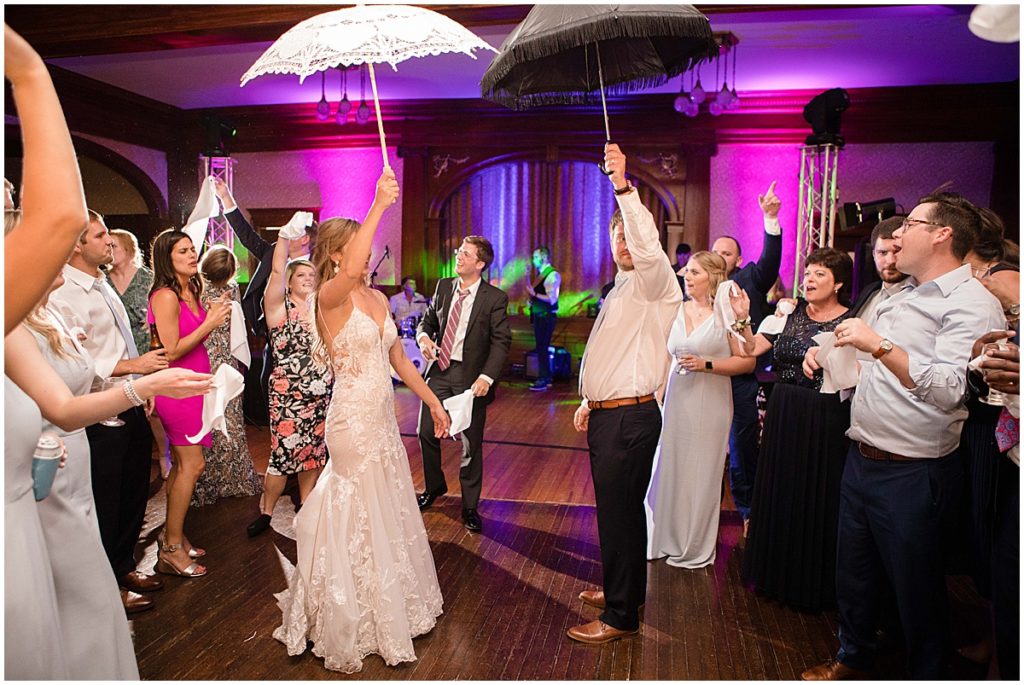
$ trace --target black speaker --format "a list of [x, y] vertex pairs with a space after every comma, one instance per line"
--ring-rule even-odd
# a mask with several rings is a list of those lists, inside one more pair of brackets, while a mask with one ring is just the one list
[[[567, 379], [572, 377], [572, 361], [571, 356], [565, 348], [561, 347], [549, 346], [549, 366], [553, 379]], [[535, 379], [539, 377], [539, 371], [536, 351], [530, 351], [525, 354], [525, 376], [530, 379]]]

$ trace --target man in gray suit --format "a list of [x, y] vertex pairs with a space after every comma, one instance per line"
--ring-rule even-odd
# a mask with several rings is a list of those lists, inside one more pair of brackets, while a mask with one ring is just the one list
[[[439, 280], [433, 298], [418, 328], [417, 341], [428, 365], [425, 375], [429, 387], [442, 401], [471, 389], [474, 397], [471, 425], [462, 433], [463, 451], [460, 473], [464, 524], [469, 531], [480, 532], [482, 525], [477, 509], [482, 485], [482, 443], [487, 406], [494, 398], [496, 381], [501, 375], [511, 342], [510, 326], [506, 314], [508, 298], [505, 292], [483, 281], [481, 275], [495, 257], [489, 240], [479, 236], [468, 236], [456, 252], [456, 277]], [[441, 464], [441, 441], [434, 436], [434, 424], [428, 408], [421, 406], [418, 434], [423, 461], [426, 490], [417, 497], [420, 510], [430, 506], [436, 498], [448, 492]]]

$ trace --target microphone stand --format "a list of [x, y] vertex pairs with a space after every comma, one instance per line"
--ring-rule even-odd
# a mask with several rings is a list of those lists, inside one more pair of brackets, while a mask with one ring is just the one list
[[371, 273], [371, 284], [375, 278], [376, 279], [378, 272], [379, 267], [385, 259], [390, 256], [389, 252], [390, 251], [386, 249], [382, 256], [374, 267]]

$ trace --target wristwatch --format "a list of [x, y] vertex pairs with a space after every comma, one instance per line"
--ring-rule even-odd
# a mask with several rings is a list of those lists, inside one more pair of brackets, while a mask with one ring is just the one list
[[880, 359], [886, 354], [890, 352], [893, 348], [893, 344], [890, 340], [886, 339], [882, 339], [879, 345], [879, 348], [871, 355], [875, 360]]
[[713, 371], [713, 364], [712, 360], [705, 360], [705, 363], [704, 368], [706, 372], [710, 372]]
[[614, 188], [615, 195], [623, 195], [628, 193], [632, 191], [634, 187], [628, 180], [626, 186], [619, 188]]
[[1019, 318], [1020, 312], [1020, 307], [1019, 303], [1015, 303], [1006, 308], [1004, 312], [1009, 319], [1014, 319]]

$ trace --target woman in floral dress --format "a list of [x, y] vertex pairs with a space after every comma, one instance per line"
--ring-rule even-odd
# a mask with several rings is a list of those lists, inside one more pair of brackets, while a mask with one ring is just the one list
[[[262, 486], [247, 445], [243, 416], [242, 399], [240, 394], [229, 402], [225, 413], [227, 421], [228, 436], [219, 430], [212, 431], [212, 446], [203, 450], [206, 466], [196, 485], [191, 502], [192, 506], [199, 507], [213, 503], [223, 497], [242, 497], [261, 494]], [[204, 279], [203, 304], [208, 308], [228, 292], [232, 301], [240, 302], [239, 290], [233, 279], [237, 268], [237, 262], [232, 252], [223, 246], [209, 248], [199, 267]], [[210, 358], [211, 372], [215, 373], [222, 364], [228, 364], [241, 371], [240, 362], [231, 355], [230, 330], [230, 319], [211, 332], [205, 343]]]
[[289, 475], [297, 474], [301, 504], [313, 489], [328, 457], [324, 434], [325, 420], [330, 397], [330, 374], [311, 362], [311, 317], [309, 302], [315, 286], [315, 270], [308, 260], [287, 261], [290, 240], [280, 236], [275, 246], [272, 270], [264, 295], [264, 308], [275, 364], [270, 377], [268, 398], [271, 435], [271, 452], [265, 479], [260, 516], [247, 527], [248, 536], [253, 537], [269, 528], [274, 508], [284, 489]]

